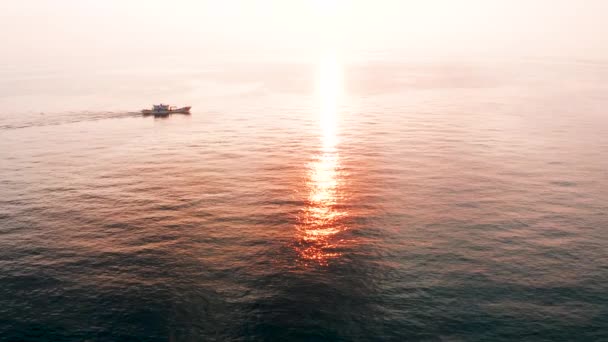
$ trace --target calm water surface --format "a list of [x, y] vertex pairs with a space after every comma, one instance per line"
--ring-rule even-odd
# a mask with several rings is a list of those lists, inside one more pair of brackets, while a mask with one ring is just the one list
[[[318, 341], [393, 341], [608, 340], [608, 64], [537, 61], [483, 64], [435, 64], [377, 63], [347, 66], [329, 54], [316, 65], [255, 65], [157, 70], [109, 68], [91, 72], [41, 70], [29, 73], [3, 70], [0, 92], [0, 341], [214, 341], [287, 340]], [[156, 119], [133, 113], [154, 100], [194, 106], [192, 115]]]

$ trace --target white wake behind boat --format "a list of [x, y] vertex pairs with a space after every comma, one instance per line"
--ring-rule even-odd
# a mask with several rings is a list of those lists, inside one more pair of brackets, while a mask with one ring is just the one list
[[153, 105], [152, 109], [145, 109], [140, 112], [145, 115], [155, 115], [159, 116], [172, 114], [177, 113], [186, 114], [190, 114], [191, 105], [189, 106], [178, 108], [175, 106], [171, 106], [163, 104], [158, 105]]

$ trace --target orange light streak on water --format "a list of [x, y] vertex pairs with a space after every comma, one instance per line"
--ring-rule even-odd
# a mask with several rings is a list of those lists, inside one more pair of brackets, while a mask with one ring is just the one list
[[306, 185], [309, 193], [306, 206], [302, 210], [297, 228], [299, 245], [297, 249], [304, 263], [315, 261], [322, 265], [327, 265], [329, 260], [340, 256], [339, 245], [342, 241], [337, 237], [339, 233], [347, 229], [342, 222], [349, 213], [337, 207], [340, 206], [342, 181], [341, 177], [337, 127], [338, 105], [343, 91], [342, 74], [342, 68], [335, 54], [328, 54], [320, 63], [318, 76], [319, 118], [321, 137], [321, 144], [319, 152], [308, 166], [309, 174]]

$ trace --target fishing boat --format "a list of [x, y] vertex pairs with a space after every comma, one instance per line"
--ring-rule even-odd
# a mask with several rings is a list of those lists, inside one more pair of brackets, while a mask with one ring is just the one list
[[158, 105], [153, 105], [152, 109], [145, 109], [141, 111], [143, 115], [149, 115], [162, 116], [179, 113], [184, 114], [190, 114], [191, 107], [189, 106], [178, 108], [176, 106], [172, 106], [164, 104], [160, 104]]

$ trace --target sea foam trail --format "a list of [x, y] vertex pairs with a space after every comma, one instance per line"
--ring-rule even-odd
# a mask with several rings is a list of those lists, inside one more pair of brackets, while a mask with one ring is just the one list
[[34, 113], [26, 114], [20, 119], [13, 116], [10, 120], [14, 122], [4, 123], [0, 123], [0, 130], [22, 129], [23, 128], [49, 126], [68, 124], [89, 121], [93, 121], [134, 117], [141, 115], [139, 112], [127, 111], [116, 111], [94, 112], [90, 111], [59, 113], [48, 113], [42, 112], [35, 114]]

